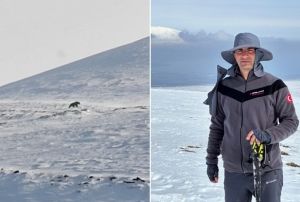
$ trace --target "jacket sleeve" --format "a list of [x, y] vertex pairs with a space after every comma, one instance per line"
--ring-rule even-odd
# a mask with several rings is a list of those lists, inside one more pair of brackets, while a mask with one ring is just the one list
[[[214, 116], [211, 117], [210, 131], [209, 134], [207, 149], [206, 164], [218, 164], [218, 156], [220, 155], [221, 145], [223, 139], [224, 129], [224, 124], [223, 126], [224, 121], [224, 117], [225, 117], [221, 107], [220, 107], [218, 103], [218, 113]], [[219, 95], [218, 98], [219, 100]]]
[[270, 144], [278, 143], [288, 137], [296, 131], [299, 124], [299, 121], [297, 117], [291, 95], [287, 87], [285, 87], [280, 89], [274, 93], [275, 105], [275, 110], [278, 122], [278, 125], [273, 126], [265, 130], [271, 137], [271, 142]]

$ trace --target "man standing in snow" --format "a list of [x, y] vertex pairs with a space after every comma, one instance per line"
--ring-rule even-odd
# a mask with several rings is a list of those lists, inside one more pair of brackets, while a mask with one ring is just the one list
[[[209, 93], [209, 97], [205, 104], [210, 104], [211, 121], [206, 160], [208, 176], [211, 182], [218, 183], [218, 157], [221, 153], [224, 164], [225, 174], [224, 180], [225, 198], [225, 202], [250, 202], [254, 193], [253, 168], [251, 154], [252, 150], [251, 145], [255, 144], [265, 144], [265, 153], [262, 165], [262, 170], [261, 181], [262, 191], [261, 198], [262, 202], [279, 202], [283, 183], [281, 154], [279, 146], [279, 142], [288, 137], [297, 130], [299, 122], [295, 112], [292, 98], [286, 85], [279, 79], [268, 73], [264, 72], [261, 61], [271, 60], [273, 56], [271, 52], [261, 47], [258, 37], [250, 33], [240, 33], [235, 38], [234, 47], [221, 53], [223, 59], [233, 65], [227, 71], [219, 66], [219, 74], [223, 71], [223, 75], [219, 75], [217, 84], [213, 91]], [[230, 75], [225, 78], [226, 74]]]

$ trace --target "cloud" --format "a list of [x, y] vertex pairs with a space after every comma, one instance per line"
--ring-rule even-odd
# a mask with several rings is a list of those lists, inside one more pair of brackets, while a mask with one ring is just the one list
[[188, 31], [185, 30], [181, 32], [180, 31], [179, 35], [184, 41], [193, 43], [202, 42], [207, 40], [212, 41], [227, 41], [232, 39], [233, 37], [233, 36], [223, 31], [219, 31], [215, 33], [208, 33], [204, 31], [200, 31], [196, 33], [192, 33]]

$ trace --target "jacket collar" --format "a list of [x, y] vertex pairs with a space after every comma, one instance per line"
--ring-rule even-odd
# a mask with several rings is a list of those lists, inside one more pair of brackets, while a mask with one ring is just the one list
[[[251, 78], [253, 75], [257, 77], [261, 77], [265, 75], [265, 74], [262, 64], [260, 63], [256, 64], [255, 62], [255, 67], [251, 70], [249, 74], [249, 78]], [[240, 71], [237, 64], [232, 65], [227, 71], [227, 74], [232, 77], [237, 77], [235, 76], [241, 75], [240, 72]]]

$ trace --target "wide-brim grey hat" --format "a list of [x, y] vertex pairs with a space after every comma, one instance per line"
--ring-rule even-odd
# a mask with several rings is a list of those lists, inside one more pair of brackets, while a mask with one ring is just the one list
[[272, 60], [273, 56], [271, 52], [264, 48], [260, 47], [260, 42], [257, 36], [251, 33], [240, 33], [236, 35], [234, 42], [234, 47], [231, 49], [221, 52], [221, 54], [224, 60], [225, 60], [231, 64], [235, 64], [237, 62], [236, 61], [233, 54], [234, 54], [234, 51], [243, 48], [254, 48], [262, 53], [263, 53], [261, 59], [260, 57], [260, 61], [263, 61]]

